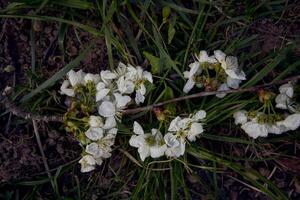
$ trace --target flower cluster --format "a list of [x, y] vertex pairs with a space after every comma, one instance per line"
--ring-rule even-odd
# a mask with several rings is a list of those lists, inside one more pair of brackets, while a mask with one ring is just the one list
[[291, 82], [283, 85], [279, 87], [280, 94], [277, 95], [275, 99], [276, 104], [275, 107], [287, 111], [285, 112], [275, 111], [272, 104], [272, 99], [273, 93], [267, 92], [260, 92], [260, 100], [264, 102], [264, 106], [256, 111], [250, 111], [242, 110], [235, 112], [233, 116], [235, 119], [235, 124], [241, 124], [241, 128], [252, 138], [264, 137], [268, 136], [268, 133], [279, 134], [292, 130], [296, 130], [300, 125], [300, 114], [297, 110], [297, 106], [292, 104], [293, 100], [292, 101], [294, 91]]
[[149, 156], [153, 158], [157, 158], [165, 155], [168, 157], [174, 157], [176, 158], [184, 154], [187, 140], [191, 142], [195, 141], [197, 136], [204, 132], [203, 125], [201, 122], [206, 116], [206, 111], [201, 110], [186, 118], [182, 118], [178, 116], [170, 122], [170, 127], [169, 125], [168, 131], [163, 137], [161, 132], [157, 129], [152, 129], [150, 133], [145, 134], [143, 129], [139, 123], [135, 122], [134, 123], [133, 131], [134, 133], [130, 139], [129, 144], [134, 147], [138, 148], [138, 150], [141, 160], [143, 161]]
[[129, 104], [133, 103], [131, 96], [135, 94], [134, 101], [137, 105], [144, 102], [146, 91], [146, 82], [152, 83], [153, 82], [151, 73], [143, 70], [140, 66], [134, 67], [129, 64], [127, 65], [120, 63], [115, 71], [104, 70], [97, 74], [85, 73], [80, 70], [76, 72], [72, 70], [67, 74], [67, 80], [64, 80], [60, 89], [60, 93], [71, 97], [72, 101], [68, 111], [65, 115], [64, 120], [67, 131], [74, 133], [80, 144], [84, 149], [80, 163], [82, 172], [88, 172], [94, 169], [96, 165], [101, 165], [104, 159], [110, 157], [113, 145], [118, 131], [116, 122], [121, 120], [121, 111], [126, 108]]
[[[67, 80], [63, 81], [59, 93], [69, 96], [71, 100], [68, 111], [64, 117], [66, 130], [73, 133], [83, 149], [82, 157], [79, 162], [82, 172], [89, 172], [102, 163], [104, 159], [109, 158], [118, 132], [117, 123], [121, 121], [122, 111], [132, 104], [138, 105], [144, 102], [148, 84], [153, 83], [152, 74], [139, 66], [135, 67], [129, 64], [120, 63], [114, 71], [104, 70], [97, 74], [85, 73], [81, 70], [76, 72], [72, 70], [67, 74]], [[173, 119], [173, 113], [157, 108], [153, 111], [160, 122], [167, 125], [158, 129], [152, 128], [150, 133], [145, 132], [141, 125], [135, 121], [133, 125], [133, 134], [129, 141], [130, 146], [137, 148], [142, 162], [148, 157], [157, 158], [164, 156], [171, 158], [177, 158], [184, 155], [186, 146], [189, 142], [194, 142], [198, 136], [204, 132], [203, 125], [206, 114], [205, 110], [200, 110], [186, 117], [178, 116]], [[263, 89], [258, 92], [259, 100], [254, 101], [250, 111], [240, 110], [234, 113], [235, 124], [240, 126], [251, 138], [266, 137], [269, 133], [278, 134], [297, 129], [300, 125], [300, 107], [295, 101], [293, 83], [288, 83], [279, 87], [279, 95]], [[206, 51], [202, 51], [196, 56], [196, 61], [189, 65], [190, 70], [184, 72], [184, 77], [188, 79], [183, 89], [186, 94], [195, 86], [206, 91], [220, 91], [216, 96], [222, 99], [226, 94], [226, 90], [239, 88], [241, 81], [246, 79], [245, 73], [239, 68], [237, 58], [229, 56], [217, 49], [211, 57]], [[167, 124], [170, 118], [174, 120]]]
[[[231, 89], [238, 89], [241, 81], [246, 79], [245, 73], [239, 69], [237, 58], [232, 56], [226, 56], [226, 54], [220, 50], [215, 50], [213, 56], [208, 56], [207, 51], [200, 51], [199, 55], [196, 55], [196, 61], [189, 65], [191, 71], [184, 71], [184, 77], [188, 80], [185, 85], [183, 89], [184, 92], [187, 93], [195, 86], [199, 88], [203, 88], [204, 86], [205, 91], [225, 91]], [[215, 96], [222, 98], [227, 94], [225, 93], [220, 93]]]

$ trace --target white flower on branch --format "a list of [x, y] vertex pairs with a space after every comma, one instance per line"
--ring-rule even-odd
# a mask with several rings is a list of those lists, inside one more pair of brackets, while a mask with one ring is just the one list
[[163, 137], [161, 133], [158, 129], [153, 129], [152, 128], [151, 133], [147, 133], [145, 134], [143, 129], [140, 124], [135, 121], [134, 124], [133, 133], [134, 131], [135, 135], [132, 135], [129, 141], [129, 144], [133, 147], [139, 148], [138, 149], [138, 150], [141, 160], [144, 161], [147, 157], [151, 156], [152, 158], [156, 158], [160, 157], [164, 155], [167, 148], [167, 146], [164, 141]]
[[135, 99], [136, 104], [144, 103], [146, 91], [145, 82], [146, 81], [153, 83], [152, 73], [145, 71], [139, 66], [135, 67], [129, 64], [126, 65], [122, 63], [119, 63], [119, 66], [117, 70], [116, 70], [119, 75], [119, 77], [117, 81], [117, 85], [118, 89], [121, 94], [132, 94], [135, 90], [136, 94]]
[[89, 172], [95, 169], [96, 161], [93, 156], [89, 155], [86, 155], [82, 157], [79, 161], [79, 162], [81, 165], [81, 171], [82, 173]]
[[245, 73], [241, 70], [239, 69], [238, 62], [237, 58], [233, 56], [226, 56], [226, 54], [220, 50], [215, 50], [214, 53], [214, 55], [217, 60], [221, 65], [221, 66], [225, 71], [227, 75], [233, 79], [242, 80], [246, 80], [246, 78]]

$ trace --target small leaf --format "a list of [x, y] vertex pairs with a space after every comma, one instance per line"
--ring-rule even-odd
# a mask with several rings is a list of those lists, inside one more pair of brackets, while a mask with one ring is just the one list
[[174, 98], [174, 94], [172, 88], [168, 87], [169, 86], [165, 86], [163, 100], [168, 100]]
[[[163, 100], [167, 100], [175, 98], [174, 97], [174, 93], [172, 88], [166, 85], [165, 86], [163, 98]], [[174, 103], [170, 103], [172, 104], [168, 104], [164, 107], [167, 112], [168, 110], [168, 113], [172, 115], [176, 114], [176, 107]]]
[[145, 57], [149, 60], [151, 66], [151, 70], [152, 74], [159, 74], [160, 70], [160, 58], [152, 55], [152, 54], [149, 53], [144, 51], [143, 53]]
[[175, 28], [174, 28], [170, 26], [169, 25], [168, 34], [168, 43], [169, 45], [172, 41], [172, 40], [174, 37], [176, 30], [175, 32]]
[[162, 14], [164, 19], [168, 18], [171, 12], [171, 10], [169, 6], [165, 6], [164, 8], [163, 6]]
[[169, 45], [172, 41], [176, 32], [175, 28], [176, 22], [176, 16], [172, 17], [172, 18], [168, 28], [168, 43]]

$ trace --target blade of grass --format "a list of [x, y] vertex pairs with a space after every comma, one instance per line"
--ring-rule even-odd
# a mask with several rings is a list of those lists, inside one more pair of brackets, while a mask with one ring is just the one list
[[72, 69], [80, 64], [80, 60], [81, 62], [87, 55], [90, 52], [91, 46], [89, 46], [78, 56], [72, 61], [63, 68], [54, 74], [54, 75], [28, 94], [23, 97], [20, 101], [20, 102], [24, 102], [23, 103], [29, 100], [40, 92], [44, 89], [48, 87], [53, 85], [53, 84], [64, 76], [68, 72]]
[[83, 29], [83, 30], [88, 32], [98, 37], [104, 36], [103, 35], [103, 33], [101, 31], [89, 26], [82, 24], [78, 22], [68, 20], [60, 18], [48, 16], [29, 15], [16, 15], [4, 14], [0, 14], [0, 18], [15, 18], [30, 19], [34, 19], [44, 21], [55, 21], [68, 24]]

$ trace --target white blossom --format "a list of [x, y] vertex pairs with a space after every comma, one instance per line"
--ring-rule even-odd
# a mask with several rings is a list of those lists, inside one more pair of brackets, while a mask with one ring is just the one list
[[143, 161], [148, 157], [156, 158], [160, 157], [164, 155], [167, 148], [167, 146], [164, 141], [163, 137], [161, 133], [158, 129], [153, 129], [152, 128], [151, 133], [152, 134], [148, 133], [145, 134], [143, 129], [140, 124], [135, 121], [134, 124], [133, 133], [134, 131], [135, 135], [132, 135], [129, 141], [129, 144], [134, 147], [138, 148], [138, 150], [141, 160]]
[[116, 135], [117, 129], [114, 128], [114, 129], [109, 130], [107, 133], [97, 140], [87, 145], [85, 151], [90, 154], [95, 158], [109, 158], [111, 155], [111, 151], [112, 151], [111, 147], [114, 143]]
[[122, 94], [131, 94], [135, 91], [136, 92], [135, 99], [136, 104], [144, 103], [146, 91], [145, 82], [146, 81], [150, 81], [148, 82], [153, 83], [153, 80], [151, 72], [145, 71], [139, 66], [135, 67], [129, 64], [126, 65], [122, 63], [119, 63], [119, 65], [116, 71], [116, 72], [119, 76], [118, 80], [116, 81], [118, 89], [118, 91]]
[[246, 80], [246, 78], [245, 73], [241, 70], [239, 69], [238, 64], [237, 58], [233, 56], [226, 56], [226, 54], [220, 50], [215, 50], [214, 53], [215, 57], [217, 60], [221, 65], [221, 66], [225, 71], [227, 75], [234, 79], [242, 80]]
[[169, 130], [167, 131], [180, 133], [181, 137], [185, 138], [185, 137], [190, 141], [195, 141], [197, 136], [203, 132], [203, 127], [201, 122], [200, 124], [200, 120], [204, 119], [206, 116], [206, 112], [203, 110], [198, 110], [194, 115], [190, 115], [190, 116], [186, 118], [182, 118], [178, 116], [174, 119], [172, 120], [168, 129]]
[[89, 155], [86, 155], [82, 157], [79, 161], [79, 162], [81, 165], [81, 171], [82, 173], [89, 172], [95, 169], [96, 161], [93, 156]]
[[[293, 114], [289, 115], [282, 120], [274, 122], [259, 122], [258, 118], [264, 113], [257, 113], [256, 116], [251, 117], [247, 117], [247, 111], [243, 110], [242, 110], [235, 112], [233, 116], [235, 120], [235, 124], [241, 124], [241, 128], [251, 137], [255, 139], [259, 137], [264, 137], [268, 136], [269, 133], [276, 134], [281, 134], [290, 130], [296, 130], [300, 125], [300, 114], [298, 113]], [[267, 117], [269, 116], [264, 116]]]

